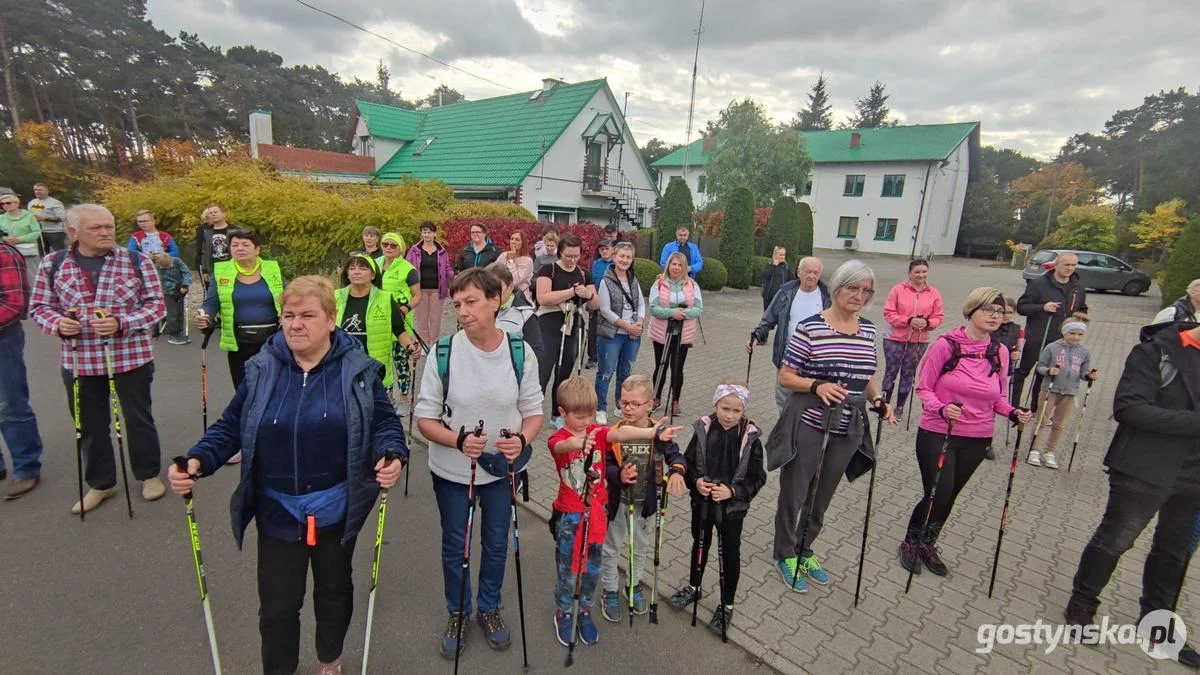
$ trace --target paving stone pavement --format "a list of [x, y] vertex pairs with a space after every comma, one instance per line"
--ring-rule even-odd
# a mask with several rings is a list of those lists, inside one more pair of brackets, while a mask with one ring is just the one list
[[[980, 624], [1059, 623], [1079, 556], [1103, 513], [1108, 488], [1101, 461], [1116, 426], [1110, 415], [1113, 392], [1125, 358], [1141, 327], [1156, 313], [1158, 289], [1143, 297], [1088, 294], [1092, 322], [1086, 343], [1101, 374], [1090, 399], [1073, 471], [1040, 469], [1024, 464], [1025, 438], [1016, 477], [994, 598], [987, 599], [987, 585], [1008, 474], [1011, 445], [1004, 449], [1005, 427], [997, 424], [996, 462], [985, 462], [959, 497], [940, 542], [952, 573], [945, 579], [926, 573], [915, 577], [910, 594], [903, 594], [906, 573], [896, 561], [896, 548], [921, 489], [914, 451], [916, 425], [885, 428], [879, 458], [860, 606], [852, 607], [868, 480], [843, 482], [826, 515], [826, 525], [815, 548], [834, 581], [802, 595], [789, 592], [781, 582], [771, 557], [778, 474], [774, 471], [752, 505], [743, 532], [741, 580], [730, 640], [781, 672], [1096, 673], [1188, 672], [1176, 663], [1153, 661], [1136, 646], [1060, 647], [1046, 654], [1045, 645], [999, 645], [989, 654], [976, 653]], [[743, 344], [760, 317], [758, 289], [705, 293], [703, 322], [707, 343], [694, 346], [688, 359], [682, 400], [683, 424], [711, 411], [712, 388], [723, 378], [744, 378], [747, 357]], [[946, 257], [932, 262], [930, 280], [942, 292], [947, 314], [941, 332], [961, 325], [960, 306], [971, 288], [990, 285], [1018, 296], [1025, 284], [1017, 270]], [[1137, 618], [1141, 573], [1153, 523], [1121, 562], [1101, 601], [1112, 622], [1133, 623]], [[688, 502], [673, 500], [664, 533], [660, 591], [667, 596], [685, 579], [690, 548]], [[753, 357], [751, 417], [768, 431], [778, 417], [773, 400], [774, 370], [769, 357], [770, 340]], [[546, 445], [547, 429], [537, 441], [531, 465], [531, 512], [547, 519], [558, 483]], [[905, 277], [907, 260], [864, 256], [877, 273], [877, 298], [865, 316], [882, 325], [882, 302], [889, 288]], [[711, 614], [718, 584], [714, 568], [705, 578], [704, 615]], [[653, 351], [645, 340], [633, 372], [653, 371]], [[1185, 621], [1198, 596], [1186, 587], [1180, 605]], [[826, 279], [846, 256], [825, 257]], [[1064, 468], [1072, 438], [1059, 443]], [[453, 317], [446, 313], [446, 330], [453, 328]]]

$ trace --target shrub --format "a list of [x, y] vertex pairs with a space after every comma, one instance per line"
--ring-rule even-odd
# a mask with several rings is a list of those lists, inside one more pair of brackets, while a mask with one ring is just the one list
[[[488, 237], [499, 249], [506, 250], [508, 246], [508, 238], [514, 230], [520, 230], [526, 237], [530, 252], [536, 242], [544, 234], [546, 227], [545, 223], [505, 218], [494, 217], [490, 218], [471, 218], [444, 222], [441, 226], [441, 234], [452, 255], [452, 260], [468, 244], [470, 225], [477, 222], [481, 222], [488, 226]], [[574, 224], [556, 226], [560, 235], [573, 234], [580, 237], [583, 243], [580, 264], [586, 268], [595, 255], [596, 245], [605, 236], [604, 227], [591, 223], [578, 223]]]
[[655, 248], [659, 250], [667, 243], [674, 239], [676, 229], [681, 226], [687, 226], [692, 229], [695, 209], [690, 189], [681, 177], [674, 177], [670, 180], [664, 195], [661, 209], [657, 220]]
[[752, 193], [747, 188], [738, 188], [733, 191], [728, 201], [719, 244], [719, 252], [720, 258], [728, 270], [728, 285], [734, 288], [744, 289], [749, 286], [751, 249], [753, 244], [754, 203]]
[[468, 219], [473, 219], [477, 220], [493, 218], [498, 218], [531, 222], [536, 222], [536, 217], [527, 209], [521, 206], [507, 203], [475, 201], [457, 201], [448, 206], [440, 215], [438, 222]]
[[719, 259], [705, 257], [703, 267], [697, 276], [696, 281], [703, 291], [719, 291], [726, 285], [729, 275], [728, 271], [724, 263]]
[[662, 270], [656, 261], [645, 258], [635, 258], [632, 268], [643, 293], [648, 295], [653, 284]]
[[[783, 246], [787, 252], [787, 262], [789, 267], [795, 267], [800, 257], [797, 252], [800, 244], [801, 218], [794, 198], [783, 196], [775, 201], [766, 230], [764, 245], [764, 254], [772, 254], [775, 246]], [[751, 276], [753, 284], [757, 276]]]
[[[812, 211], [810, 205], [801, 201], [796, 204], [799, 220], [799, 240], [796, 248], [797, 262], [800, 257], [811, 256], [813, 253], [813, 247], [814, 225]], [[791, 252], [789, 249], [789, 257]]]
[[750, 286], [757, 287], [761, 285], [763, 271], [767, 266], [771, 264], [772, 258], [765, 256], [756, 256], [751, 256], [750, 267]]
[[1162, 302], [1164, 308], [1186, 293], [1186, 287], [1191, 281], [1200, 277], [1200, 218], [1195, 218], [1186, 225], [1176, 242], [1168, 260], [1161, 282]]

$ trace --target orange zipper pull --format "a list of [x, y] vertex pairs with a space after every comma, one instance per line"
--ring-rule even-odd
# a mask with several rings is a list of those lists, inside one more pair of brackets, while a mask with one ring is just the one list
[[307, 515], [307, 545], [311, 547], [316, 546], [317, 542], [316, 521], [314, 515]]

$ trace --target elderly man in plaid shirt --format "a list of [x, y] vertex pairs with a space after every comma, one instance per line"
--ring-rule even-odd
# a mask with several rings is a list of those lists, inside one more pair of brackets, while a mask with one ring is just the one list
[[[13, 479], [5, 498], [9, 500], [18, 498], [34, 489], [40, 480], [42, 444], [35, 414], [30, 404], [26, 368], [23, 356], [25, 337], [22, 321], [27, 312], [30, 290], [27, 264], [21, 252], [11, 245], [0, 242], [0, 365], [0, 431], [12, 457]], [[0, 481], [7, 477], [7, 471], [0, 455]]]
[[150, 331], [166, 315], [160, 279], [149, 257], [137, 255], [115, 244], [115, 219], [104, 206], [83, 203], [67, 211], [68, 229], [76, 243], [67, 251], [45, 256], [38, 268], [29, 312], [44, 333], [62, 338], [60, 353], [63, 379], [71, 402], [73, 377], [80, 377], [80, 408], [86, 483], [92, 488], [71, 511], [91, 510], [115, 493], [117, 478], [111, 438], [105, 343], [110, 340], [115, 384], [123, 415], [123, 426], [135, 477], [142, 482], [142, 497], [148, 501], [160, 498], [166, 490], [160, 479], [160, 445], [151, 410], [151, 386], [154, 370]]

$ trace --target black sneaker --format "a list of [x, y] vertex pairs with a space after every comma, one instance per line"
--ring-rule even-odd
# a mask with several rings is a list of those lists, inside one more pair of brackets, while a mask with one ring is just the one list
[[938, 576], [948, 576], [948, 568], [940, 557], [940, 550], [936, 545], [930, 544], [924, 544], [920, 546], [918, 551], [921, 561], [930, 572]]
[[698, 598], [697, 589], [689, 585], [682, 588], [668, 599], [668, 605], [676, 610], [682, 610]]
[[1200, 669], [1200, 654], [1188, 644], [1185, 643], [1178, 655], [1178, 662], [1183, 665], [1192, 669]]
[[986, 450], [985, 455], [985, 460], [996, 461], [996, 456], [992, 446], [991, 447], [990, 443]]
[[732, 618], [733, 609], [719, 604], [715, 610], [708, 626], [716, 635], [721, 636], [726, 633]]
[[440, 653], [443, 658], [453, 660], [460, 645], [463, 650], [466, 645], [465, 628], [466, 628], [463, 614], [459, 612], [449, 613], [449, 619], [441, 640]]
[[906, 539], [900, 544], [899, 551], [899, 558], [903, 568], [916, 574], [920, 574], [921, 570], [921, 559], [918, 545], [913, 541]]

